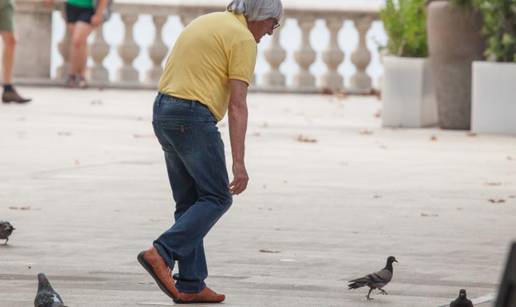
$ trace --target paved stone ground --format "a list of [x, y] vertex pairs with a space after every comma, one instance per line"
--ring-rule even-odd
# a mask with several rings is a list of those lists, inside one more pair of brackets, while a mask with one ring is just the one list
[[[373, 96], [342, 99], [336, 97], [252, 94], [249, 99], [251, 117], [247, 143], [247, 160], [251, 181], [247, 192], [236, 198], [232, 208], [207, 237], [206, 246], [210, 269], [209, 286], [228, 295], [226, 306], [435, 306], [451, 301], [463, 286], [473, 298], [493, 293], [499, 281], [509, 242], [516, 238], [516, 136], [472, 135], [459, 131], [382, 129], [375, 114], [382, 106]], [[136, 262], [135, 255], [171, 224], [172, 204], [161, 152], [151, 130], [151, 106], [154, 93], [149, 91], [80, 91], [50, 88], [24, 88], [22, 92], [36, 99], [28, 106], [0, 105], [0, 219], [10, 220], [17, 227], [7, 246], [0, 246], [0, 307], [31, 306], [36, 288], [36, 272], [45, 272], [69, 306], [166, 306], [172, 304], [157, 288]], [[347, 291], [346, 280], [381, 268], [388, 255], [395, 255], [399, 260], [392, 283], [387, 286], [388, 296], [377, 295], [373, 302], [364, 301], [365, 289]], [[220, 125], [227, 145], [227, 124], [223, 121]], [[299, 142], [298, 135], [318, 142]]]

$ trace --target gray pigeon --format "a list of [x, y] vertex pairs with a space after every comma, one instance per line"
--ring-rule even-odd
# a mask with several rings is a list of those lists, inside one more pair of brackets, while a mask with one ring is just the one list
[[393, 274], [393, 262], [398, 262], [394, 256], [389, 256], [387, 259], [386, 266], [381, 270], [377, 272], [369, 274], [365, 276], [360, 278], [354, 279], [348, 282], [348, 289], [355, 289], [363, 287], [367, 285], [370, 289], [366, 297], [369, 301], [373, 299], [369, 296], [374, 289], [380, 290], [382, 294], [387, 295], [386, 291], [382, 289], [385, 286], [391, 281]]
[[472, 307], [474, 306], [472, 302], [472, 301], [467, 298], [466, 290], [465, 289], [461, 289], [459, 293], [459, 297], [450, 303], [450, 307]]
[[9, 237], [15, 229], [12, 225], [12, 224], [7, 221], [0, 221], [0, 240], [5, 240], [4, 246], [5, 244], [6, 246], [9, 239]]
[[66, 307], [63, 302], [60, 296], [52, 287], [45, 274], [39, 272], [38, 277], [38, 290], [35, 298], [34, 305], [36, 307]]

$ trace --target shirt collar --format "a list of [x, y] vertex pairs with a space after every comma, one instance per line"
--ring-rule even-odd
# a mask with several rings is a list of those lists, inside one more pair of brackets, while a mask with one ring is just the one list
[[247, 21], [244, 15], [242, 14], [236, 14], [232, 13], [239, 21], [243, 25], [244, 25], [247, 29], [248, 25]]

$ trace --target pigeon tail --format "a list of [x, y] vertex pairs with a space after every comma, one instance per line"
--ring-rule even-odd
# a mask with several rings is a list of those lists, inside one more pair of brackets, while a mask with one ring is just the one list
[[350, 284], [349, 283], [348, 288], [349, 290], [356, 289], [363, 287], [367, 284], [364, 283], [355, 282]]

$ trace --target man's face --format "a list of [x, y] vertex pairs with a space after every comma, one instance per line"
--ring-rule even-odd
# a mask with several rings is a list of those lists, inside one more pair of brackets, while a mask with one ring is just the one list
[[265, 34], [272, 35], [274, 30], [278, 27], [279, 27], [279, 23], [277, 19], [275, 18], [269, 18], [267, 19], [258, 21], [254, 21], [248, 22], [248, 27], [251, 32], [253, 35], [257, 43], [259, 43], [261, 39]]

